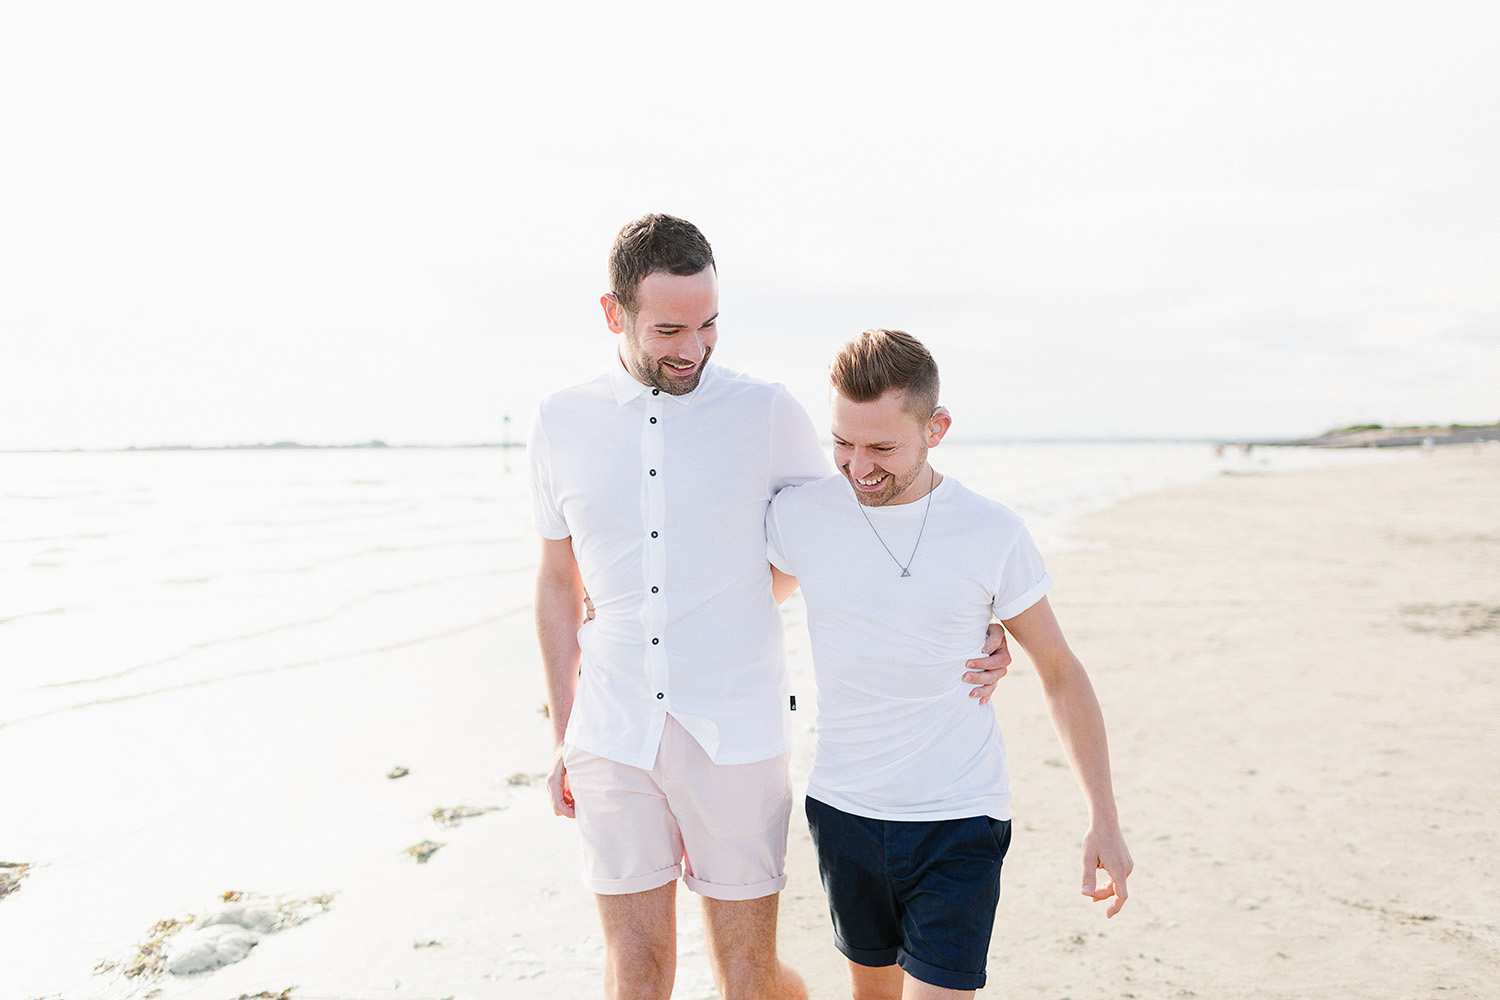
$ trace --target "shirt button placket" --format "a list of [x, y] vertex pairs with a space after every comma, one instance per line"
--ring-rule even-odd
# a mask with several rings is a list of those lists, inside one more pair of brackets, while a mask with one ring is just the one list
[[642, 430], [642, 471], [645, 502], [646, 555], [643, 564], [645, 594], [642, 607], [642, 628], [647, 641], [645, 654], [647, 679], [655, 704], [664, 710], [668, 707], [666, 694], [670, 691], [667, 644], [663, 641], [667, 620], [665, 586], [667, 531], [664, 522], [665, 502], [664, 433], [664, 400], [657, 389], [646, 397], [646, 415]]

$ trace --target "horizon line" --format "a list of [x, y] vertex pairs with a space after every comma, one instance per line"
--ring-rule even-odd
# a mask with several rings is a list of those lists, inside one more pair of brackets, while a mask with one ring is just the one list
[[[1180, 444], [1240, 445], [1285, 447], [1324, 444], [1346, 437], [1386, 434], [1393, 439], [1409, 437], [1416, 432], [1500, 432], [1500, 425], [1469, 425], [1452, 424], [1377, 428], [1368, 425], [1335, 429], [1304, 437], [1263, 437], [1208, 435], [997, 435], [957, 436], [947, 439], [955, 444]], [[291, 440], [270, 442], [203, 444], [186, 443], [103, 447], [74, 446], [70, 447], [17, 448], [0, 447], [0, 454], [44, 454], [322, 450], [396, 450], [525, 449], [525, 441], [425, 443], [391, 444], [379, 438], [361, 442], [313, 443]], [[821, 445], [831, 445], [831, 439], [820, 438]]]

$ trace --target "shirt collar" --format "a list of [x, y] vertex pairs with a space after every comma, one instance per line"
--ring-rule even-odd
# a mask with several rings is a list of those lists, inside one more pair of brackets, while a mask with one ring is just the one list
[[[617, 355], [616, 363], [610, 367], [609, 377], [617, 404], [623, 406], [632, 401], [649, 394], [653, 388], [639, 381], [627, 370], [624, 360]], [[705, 383], [716, 377], [716, 373], [710, 365], [704, 370], [698, 386], [690, 393], [678, 395], [663, 392], [660, 396], [684, 406], [690, 405], [696, 398], [701, 396]]]

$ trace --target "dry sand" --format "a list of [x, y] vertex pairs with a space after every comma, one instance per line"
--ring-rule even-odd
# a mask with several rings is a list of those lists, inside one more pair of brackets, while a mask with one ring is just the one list
[[[1500, 908], [1491, 867], [1500, 832], [1500, 449], [1451, 448], [1410, 462], [1262, 477], [1234, 476], [1128, 501], [1087, 521], [1082, 534], [1098, 547], [1053, 558], [1054, 604], [1105, 705], [1119, 800], [1137, 868], [1128, 906], [1110, 922], [1076, 892], [1083, 809], [1046, 720], [1034, 675], [1021, 655], [997, 698], [1013, 762], [1017, 832], [1007, 866], [986, 992], [1009, 997], [1395, 998], [1500, 996]], [[817, 885], [801, 880], [786, 905], [785, 947], [822, 997], [842, 997], [843, 972], [827, 962]], [[813, 865], [804, 834], [790, 863], [797, 873]]]
[[[1500, 901], [1489, 887], [1500, 803], [1500, 450], [1449, 449], [1397, 463], [1273, 476], [1234, 476], [1128, 501], [1084, 523], [1089, 549], [1053, 556], [1057, 613], [1094, 678], [1109, 721], [1119, 803], [1137, 865], [1128, 906], [1114, 921], [1076, 893], [1083, 808], [1022, 655], [997, 698], [1013, 760], [1017, 816], [985, 996], [1056, 997], [1492, 997], [1500, 980]], [[576, 834], [546, 808], [543, 792], [507, 779], [546, 768], [547, 731], [530, 617], [519, 610], [485, 626], [381, 654], [0, 727], [0, 760], [9, 761], [0, 822], [0, 862], [32, 865], [0, 903], [0, 1000], [150, 997], [214, 1000], [291, 990], [290, 998], [574, 998], [599, 996], [601, 957], [594, 906], [579, 882]], [[207, 914], [227, 889], [284, 900], [330, 899], [303, 923], [264, 936], [242, 962], [200, 975], [94, 973], [100, 959], [127, 960], [160, 921]], [[846, 996], [843, 960], [834, 952], [804, 824], [794, 818], [781, 946], [819, 999]], [[712, 996], [695, 905], [684, 890], [678, 1000]], [[462, 806], [493, 810], [446, 827], [429, 814]], [[793, 673], [808, 674], [805, 637], [792, 630]], [[406, 849], [428, 840], [444, 845], [422, 865]], [[793, 771], [805, 777], [812, 735], [803, 734]]]

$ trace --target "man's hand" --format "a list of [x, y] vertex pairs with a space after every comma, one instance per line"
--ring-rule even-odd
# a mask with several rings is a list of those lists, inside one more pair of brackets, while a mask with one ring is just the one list
[[[1120, 911], [1128, 897], [1126, 880], [1133, 870], [1133, 862], [1119, 829], [1103, 830], [1091, 827], [1084, 838], [1084, 872], [1081, 893], [1098, 902], [1114, 897], [1114, 901], [1106, 912], [1106, 918], [1112, 917]], [[1097, 883], [1097, 873], [1102, 868], [1111, 880], [1101, 887]]]
[[993, 695], [998, 682], [1007, 672], [1011, 659], [1007, 646], [1006, 631], [1000, 623], [992, 622], [989, 626], [987, 638], [983, 647], [985, 657], [966, 661], [967, 672], [963, 675], [963, 680], [977, 686], [969, 692], [969, 697], [978, 698], [981, 705], [987, 704]]
[[553, 764], [546, 783], [555, 814], [569, 818], [575, 818], [575, 804], [563, 759], [564, 747], [558, 746], [554, 754]]

